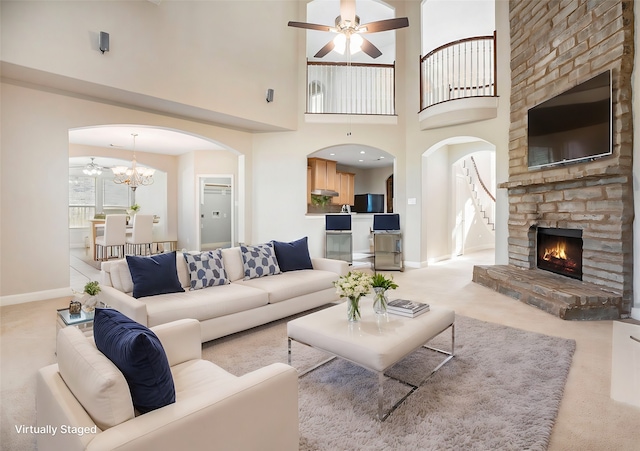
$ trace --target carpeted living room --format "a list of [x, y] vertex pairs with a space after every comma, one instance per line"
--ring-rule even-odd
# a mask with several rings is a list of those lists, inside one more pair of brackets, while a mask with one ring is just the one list
[[[640, 297], [634, 288], [640, 262], [635, 209], [640, 207], [634, 131], [637, 120], [637, 7], [629, 0], [386, 0], [173, 0], [61, 2], [6, 0], [0, 2], [1, 55], [0, 352], [0, 449], [121, 449], [480, 450], [634, 450], [640, 440], [637, 338], [619, 343], [621, 327], [640, 328]], [[163, 234], [148, 245], [150, 255], [98, 260], [92, 236], [101, 208], [116, 208], [103, 199], [80, 228], [72, 226], [70, 194], [73, 162], [91, 158], [111, 174], [112, 161], [156, 169], [154, 188], [126, 181], [127, 209], [139, 202]], [[75, 291], [97, 278], [103, 289], [98, 295], [127, 326], [156, 331], [174, 379], [175, 402], [143, 414], [116, 362], [108, 363], [102, 314], [97, 322], [95, 346], [75, 326], [65, 327], [56, 311], [71, 309]], [[538, 143], [530, 119], [550, 101], [573, 98], [606, 73], [608, 142], [602, 149], [590, 130], [559, 157]], [[339, 297], [333, 282], [353, 270], [392, 277], [398, 288], [387, 290], [388, 299], [408, 299], [432, 306], [420, 319], [373, 313], [373, 288], [361, 301], [362, 319], [353, 318], [352, 300]], [[372, 112], [366, 102], [335, 112], [330, 80], [340, 79], [343, 68], [391, 72], [384, 112]], [[467, 62], [489, 61], [490, 80], [435, 85], [440, 73], [427, 64], [466, 44], [487, 54]], [[201, 228], [204, 180], [231, 197], [230, 245], [205, 246]], [[276, 275], [257, 273], [241, 247], [296, 246], [304, 238], [304, 264]], [[561, 229], [580, 242], [579, 265], [566, 264], [564, 276], [542, 268], [540, 231]], [[429, 337], [382, 372], [361, 362], [387, 359], [382, 342], [349, 358], [350, 345], [393, 330], [391, 336]], [[293, 325], [304, 325], [303, 333], [317, 332], [303, 319], [324, 317], [339, 310], [338, 358], [325, 363], [328, 355], [295, 334]], [[398, 217], [394, 268], [376, 268], [376, 232], [373, 218], [378, 214]], [[349, 217], [349, 249], [331, 260], [326, 216]], [[197, 141], [195, 147], [160, 151], [145, 142], [146, 135], [161, 131]], [[313, 160], [334, 159], [334, 185], [316, 187]], [[139, 294], [138, 276], [153, 285], [178, 281], [185, 293]], [[195, 278], [204, 257], [230, 273], [217, 281]], [[377, 193], [381, 206], [358, 211], [353, 196]], [[200, 303], [207, 293], [229, 293], [218, 313]], [[430, 316], [452, 315], [444, 331], [425, 332]], [[133, 146], [119, 144], [109, 132], [119, 128], [134, 130]], [[125, 406], [107, 397], [114, 368]], [[339, 99], [366, 97], [368, 81], [347, 85], [356, 94], [338, 94]], [[553, 123], [590, 115], [581, 105]], [[172, 250], [185, 268], [164, 272]], [[315, 70], [326, 65], [333, 75], [318, 83]], [[105, 132], [101, 138], [79, 140], [81, 132]], [[226, 212], [207, 212], [214, 222], [226, 218]], [[52, 426], [67, 418], [82, 418], [57, 429]], [[349, 151], [365, 162], [345, 163]], [[101, 358], [94, 373], [87, 362]], [[448, 349], [455, 355], [439, 367]], [[480, 203], [493, 203], [488, 214]]]

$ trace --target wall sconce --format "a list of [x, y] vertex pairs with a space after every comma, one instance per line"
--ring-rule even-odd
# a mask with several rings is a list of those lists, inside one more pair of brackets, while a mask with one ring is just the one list
[[109, 51], [109, 33], [103, 32], [101, 31], [99, 34], [99, 49], [104, 55], [104, 53]]

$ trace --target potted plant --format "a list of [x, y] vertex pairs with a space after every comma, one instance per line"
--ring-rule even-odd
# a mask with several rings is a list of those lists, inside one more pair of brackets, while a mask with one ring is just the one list
[[127, 212], [131, 217], [135, 215], [140, 209], [141, 207], [136, 203], [132, 204], [127, 210]]
[[101, 288], [98, 281], [91, 281], [85, 284], [83, 294], [84, 292], [84, 300], [82, 308], [85, 312], [90, 312], [94, 311], [97, 304], [98, 303], [97, 296], [101, 291]]
[[380, 273], [375, 273], [372, 278], [372, 286], [375, 292], [374, 299], [374, 310], [376, 314], [385, 314], [387, 310], [387, 304], [388, 300], [385, 292], [390, 289], [395, 289], [399, 287], [393, 280], [393, 276], [386, 276]]

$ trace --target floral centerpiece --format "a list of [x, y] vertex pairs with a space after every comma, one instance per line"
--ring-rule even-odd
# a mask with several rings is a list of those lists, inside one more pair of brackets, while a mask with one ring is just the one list
[[136, 213], [140, 211], [140, 205], [136, 203], [132, 204], [127, 210], [128, 215], [131, 217], [133, 217]]
[[372, 286], [375, 292], [374, 301], [374, 305], [373, 305], [375, 313], [380, 314], [386, 313], [387, 309], [387, 301], [386, 291], [390, 289], [395, 289], [399, 287], [393, 280], [393, 276], [386, 276], [380, 273], [376, 273], [372, 278]]
[[336, 287], [338, 295], [348, 298], [347, 304], [348, 310], [348, 321], [358, 321], [361, 316], [359, 304], [360, 298], [370, 292], [372, 278], [371, 275], [357, 271], [352, 271], [347, 274], [339, 278], [334, 284]]

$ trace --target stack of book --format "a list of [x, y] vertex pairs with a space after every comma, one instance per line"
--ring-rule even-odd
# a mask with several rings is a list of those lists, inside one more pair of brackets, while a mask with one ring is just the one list
[[415, 317], [420, 315], [429, 311], [429, 304], [409, 300], [401, 299], [394, 299], [396, 300], [389, 301], [387, 305], [387, 311], [392, 314], [410, 317]]

